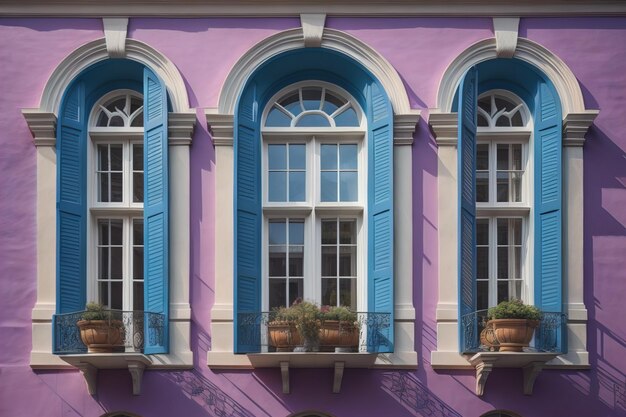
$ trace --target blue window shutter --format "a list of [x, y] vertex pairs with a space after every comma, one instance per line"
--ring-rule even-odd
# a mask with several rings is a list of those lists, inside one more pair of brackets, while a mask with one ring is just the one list
[[[538, 83], [535, 102], [535, 119], [534, 142], [535, 166], [535, 214], [534, 218], [535, 226], [535, 304], [546, 312], [563, 312], [562, 267], [562, 161], [562, 135], [560, 102], [552, 87], [542, 80]], [[556, 346], [559, 352], [567, 352], [565, 319], [557, 330], [540, 329], [536, 337], [550, 339], [536, 341], [539, 346]]]
[[236, 309], [234, 318], [235, 334], [234, 345], [237, 353], [260, 352], [260, 327], [258, 322], [261, 304], [261, 191], [260, 144], [258, 110], [258, 102], [255, 85], [250, 85], [240, 100], [235, 122], [236, 127], [234, 148], [236, 181], [235, 186], [235, 266], [235, 305]]
[[477, 324], [472, 314], [476, 307], [476, 252], [475, 248], [476, 224], [476, 214], [475, 205], [476, 195], [475, 182], [477, 107], [477, 68], [471, 67], [460, 82], [458, 102], [458, 149], [457, 156], [458, 160], [459, 214], [459, 238], [458, 259], [459, 281], [459, 334], [460, 352], [466, 351], [472, 347], [477, 346]]
[[86, 180], [86, 154], [85, 87], [83, 82], [77, 82], [69, 88], [64, 97], [57, 129], [57, 154], [58, 158], [57, 175], [57, 313], [66, 313], [84, 310], [86, 301]]
[[374, 82], [368, 89], [369, 93], [367, 98], [368, 132], [368, 294], [368, 311], [376, 313], [390, 313], [388, 327], [376, 329], [379, 320], [369, 320], [368, 342], [368, 352], [394, 352], [394, 314], [393, 265], [394, 259], [393, 242], [393, 113], [390, 103], [381, 87]]
[[150, 69], [144, 67], [144, 170], [144, 240], [145, 244], [144, 259], [144, 303], [146, 311], [163, 314], [163, 323], [153, 320], [151, 316], [146, 316], [144, 343], [145, 354], [167, 353], [169, 344], [169, 319], [168, 284], [169, 280], [168, 197], [168, 157], [167, 92], [165, 85]]

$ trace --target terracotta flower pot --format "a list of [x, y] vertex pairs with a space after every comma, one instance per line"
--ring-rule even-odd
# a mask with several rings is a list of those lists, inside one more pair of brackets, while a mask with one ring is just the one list
[[501, 352], [521, 352], [524, 347], [528, 347], [533, 336], [534, 330], [539, 324], [539, 322], [535, 320], [517, 319], [494, 319], [489, 321], [492, 323]]
[[124, 328], [121, 321], [117, 320], [81, 320], [76, 323], [80, 330], [81, 339], [88, 349], [89, 353], [108, 353], [124, 350]]
[[357, 350], [359, 338], [359, 329], [357, 325], [349, 322], [341, 322], [337, 320], [327, 320], [324, 321], [320, 330], [320, 344], [323, 350], [329, 351], [333, 351], [337, 348], [350, 351]]
[[294, 347], [302, 344], [301, 338], [296, 328], [295, 324], [287, 322], [280, 322], [272, 322], [268, 324], [269, 345], [276, 348], [276, 352], [288, 352], [293, 351]]

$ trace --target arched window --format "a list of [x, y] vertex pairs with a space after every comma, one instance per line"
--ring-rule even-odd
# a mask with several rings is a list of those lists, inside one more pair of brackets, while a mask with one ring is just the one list
[[508, 411], [502, 410], [495, 410], [486, 413], [480, 416], [481, 417], [521, 417], [519, 414]]
[[366, 311], [366, 267], [364, 263], [367, 234], [363, 218], [367, 197], [366, 123], [359, 105], [347, 92], [334, 85], [318, 82], [304, 82], [284, 88], [270, 100], [264, 113], [262, 132], [263, 142], [263, 198], [264, 228], [263, 249], [264, 291], [263, 306], [266, 311], [290, 305], [298, 298], [313, 301], [321, 305], [348, 307], [354, 311]]

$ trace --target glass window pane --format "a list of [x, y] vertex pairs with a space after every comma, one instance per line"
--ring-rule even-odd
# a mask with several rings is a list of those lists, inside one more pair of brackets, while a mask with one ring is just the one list
[[282, 202], [287, 201], [287, 172], [269, 172], [268, 196], [268, 200], [272, 202]]
[[109, 279], [109, 248], [104, 247], [98, 249], [98, 279]]
[[513, 144], [512, 146], [511, 144], [512, 154], [512, 164], [511, 169], [514, 170], [521, 170], [522, 168], [522, 145], [520, 144]]
[[123, 156], [122, 145], [110, 145], [110, 157], [111, 171], [122, 171]]
[[331, 127], [330, 123], [327, 117], [323, 115], [314, 113], [312, 114], [306, 114], [301, 117], [296, 123], [296, 127]]
[[340, 279], [340, 298], [339, 302], [341, 306], [345, 306], [348, 307], [354, 311], [356, 311], [357, 304], [356, 289], [356, 279]]
[[290, 220], [289, 225], [289, 243], [292, 245], [304, 245], [304, 220]]
[[322, 91], [321, 87], [310, 87], [302, 89], [302, 102], [305, 110], [319, 110], [321, 107], [321, 97]]
[[99, 295], [99, 301], [102, 305], [107, 306], [109, 305], [109, 283], [105, 281], [106, 282], [100, 282], [98, 287]]
[[140, 280], [144, 278], [144, 270], [143, 266], [144, 254], [144, 247], [134, 247], [133, 250], [133, 276], [132, 278], [136, 280]]
[[521, 182], [522, 178], [522, 173], [511, 173], [511, 184], [510, 182], [511, 190], [511, 198], [512, 202], [521, 202], [522, 184]]
[[293, 144], [289, 146], [289, 169], [305, 169], [306, 163], [306, 148], [304, 144]]
[[295, 116], [296, 116], [302, 112], [302, 108], [300, 102], [299, 92], [300, 91], [296, 90], [281, 100], [279, 104]]
[[506, 301], [512, 299], [521, 299], [521, 288], [522, 280], [504, 280], [502, 281], [498, 281], [498, 292], [497, 296], [498, 298], [498, 302]]
[[134, 144], [133, 147], [133, 168], [131, 168], [135, 171], [143, 171], [143, 145], [138, 144]]
[[99, 145], [97, 146], [98, 154], [98, 168], [96, 168], [100, 171], [108, 171], [108, 145]]
[[340, 223], [340, 244], [356, 244], [356, 220], [341, 220]]
[[281, 307], [285, 307], [287, 299], [286, 290], [286, 279], [283, 278], [279, 279], [273, 278], [269, 280], [269, 304], [270, 310], [276, 308]]
[[340, 201], [347, 202], [354, 201], [358, 201], [358, 176], [357, 172], [340, 172]]
[[353, 107], [349, 107], [341, 113], [334, 118], [336, 127], [355, 127], [359, 126], [359, 122], [357, 114]]
[[266, 126], [271, 127], [290, 127], [291, 121], [291, 117], [287, 115], [282, 111], [275, 107], [270, 110], [267, 116], [266, 121]]
[[356, 246], [340, 246], [339, 271], [339, 276], [348, 277], [356, 277], [357, 273], [356, 263], [357, 257], [357, 250]]
[[497, 202], [509, 202], [509, 172], [497, 172]]
[[476, 202], [489, 202], [489, 172], [476, 172]]
[[499, 247], [497, 250], [497, 279], [504, 279], [509, 278], [509, 266], [508, 251], [508, 247]]
[[509, 170], [509, 145], [498, 144], [497, 147], [497, 170]]
[[98, 191], [98, 202], [109, 202], [109, 173], [98, 173], [99, 178], [98, 185], [99, 190]]
[[98, 243], [100, 245], [108, 245], [109, 243], [109, 232], [108, 221], [106, 220], [98, 220], [98, 236], [99, 234]]
[[357, 162], [358, 146], [355, 144], [349, 144], [345, 145], [340, 145], [339, 150], [340, 169], [357, 169]]
[[322, 294], [321, 305], [337, 306], [337, 282], [336, 278], [322, 278]]
[[488, 127], [488, 122], [486, 118], [480, 113], [478, 113], [477, 118], [477, 126], [480, 127]]
[[477, 279], [488, 279], [489, 275], [489, 247], [477, 247]]
[[269, 245], [279, 245], [286, 244], [286, 225], [285, 220], [269, 220]]
[[499, 218], [497, 221], [497, 244], [501, 246], [509, 244], [509, 239], [508, 234], [509, 230], [509, 219]]
[[489, 170], [489, 144], [477, 144], [477, 157], [476, 170]]
[[111, 202], [123, 202], [123, 173], [110, 173], [111, 185]]
[[293, 304], [297, 298], [303, 299], [303, 279], [289, 279], [289, 305]]
[[325, 99], [323, 105], [323, 111], [330, 115], [336, 111], [340, 107], [346, 102], [335, 95], [327, 91], [325, 93]]
[[489, 306], [489, 300], [488, 293], [489, 285], [488, 281], [477, 281], [477, 310], [486, 310]]
[[278, 245], [276, 246], [269, 246], [269, 277], [286, 277], [286, 246], [282, 245]]
[[477, 245], [489, 245], [489, 219], [480, 218], [476, 220]]
[[111, 244], [114, 245], [122, 245], [123, 243], [123, 237], [122, 233], [123, 227], [122, 220], [110, 220], [111, 236]]
[[304, 247], [302, 246], [289, 246], [289, 277], [303, 277], [304, 275], [303, 271]]
[[268, 145], [268, 165], [270, 170], [287, 169], [287, 156], [286, 145], [282, 144], [278, 145], [274, 144], [272, 145]]
[[322, 246], [322, 256], [321, 260], [322, 274], [323, 277], [337, 277], [337, 246]]
[[144, 178], [144, 173], [133, 173], [133, 202], [143, 202], [144, 196], [144, 186], [143, 182]]
[[143, 245], [143, 236], [144, 238], [143, 229], [143, 219], [133, 219], [133, 245]]
[[518, 218], [516, 219], [512, 219], [512, 229], [511, 233], [513, 233], [513, 241], [515, 245], [521, 245], [522, 243], [522, 219]]
[[521, 278], [521, 247], [515, 247], [513, 250], [513, 256], [516, 258], [513, 260], [514, 270], [514, 274], [513, 278]]
[[143, 282], [133, 282], [133, 304], [132, 309], [136, 311], [144, 311], [144, 295], [143, 286], [144, 286]]
[[122, 282], [110, 282], [111, 290], [111, 296], [109, 305], [111, 309], [122, 310], [123, 306], [122, 301], [123, 301]]
[[289, 172], [289, 201], [294, 202], [298, 202], [305, 201], [306, 197], [306, 183], [305, 172]]
[[322, 170], [337, 170], [337, 145], [329, 144], [322, 144], [320, 147], [320, 166]]
[[322, 244], [336, 244], [337, 240], [337, 225], [336, 220], [326, 220], [322, 221]]
[[337, 174], [336, 170], [331, 172], [321, 172], [320, 174], [321, 178], [320, 191], [321, 196], [320, 200], [323, 202], [330, 202], [337, 201]]
[[123, 249], [120, 247], [110, 247], [111, 263], [111, 279], [123, 279]]

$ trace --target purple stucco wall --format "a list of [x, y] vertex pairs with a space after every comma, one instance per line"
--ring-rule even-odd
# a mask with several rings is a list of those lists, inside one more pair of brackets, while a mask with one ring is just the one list
[[149, 44], [175, 62], [187, 85], [191, 107], [198, 108], [198, 123], [191, 150], [191, 257], [192, 349], [196, 358], [194, 371], [145, 372], [141, 397], [132, 397], [128, 371], [101, 371], [97, 397], [88, 396], [82, 376], [76, 371], [34, 371], [28, 366], [31, 343], [31, 310], [36, 300], [35, 239], [35, 149], [20, 108], [37, 107], [44, 85], [57, 64], [77, 46], [103, 36], [101, 19], [0, 19], [0, 232], [0, 416], [97, 416], [109, 411], [124, 410], [144, 416], [282, 416], [313, 408], [341, 416], [453, 416], [474, 417], [496, 408], [512, 410], [525, 417], [557, 416], [625, 416], [626, 412], [626, 324], [623, 302], [626, 297], [626, 121], [623, 110], [626, 97], [626, 18], [521, 19], [520, 35], [538, 42], [557, 54], [573, 71], [581, 85], [588, 108], [600, 108], [600, 114], [590, 132], [585, 147], [584, 213], [585, 302], [589, 312], [588, 348], [592, 365], [589, 371], [546, 370], [538, 377], [532, 397], [522, 396], [521, 370], [498, 370], [491, 374], [484, 398], [475, 397], [473, 371], [434, 371], [428, 362], [436, 341], [437, 266], [441, 258], [437, 252], [437, 150], [427, 124], [428, 108], [436, 107], [436, 92], [444, 69], [460, 52], [478, 40], [493, 36], [490, 19], [402, 18], [327, 18], [327, 26], [345, 31], [371, 45], [395, 67], [405, 83], [412, 107], [424, 110], [413, 148], [414, 168], [414, 300], [417, 312], [416, 343], [419, 361], [418, 371], [346, 370], [341, 394], [331, 394], [331, 370], [292, 370], [290, 395], [282, 395], [279, 370], [271, 369], [248, 371], [211, 371], [206, 365], [206, 351], [211, 348], [210, 311], [213, 302], [215, 230], [215, 154], [201, 109], [216, 106], [222, 82], [239, 57], [254, 44], [278, 31], [300, 26], [298, 18], [250, 19], [130, 19], [129, 36]]

